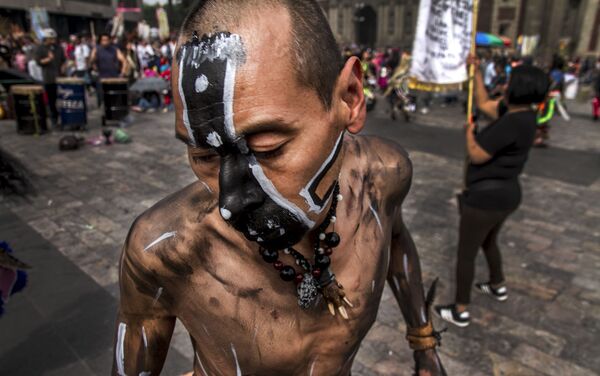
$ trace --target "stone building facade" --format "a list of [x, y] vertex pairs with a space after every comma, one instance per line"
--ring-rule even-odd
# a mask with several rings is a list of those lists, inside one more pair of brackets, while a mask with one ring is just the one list
[[320, 1], [329, 20], [333, 31], [341, 45], [356, 43], [367, 46], [378, 47], [392, 46], [411, 49], [418, 15], [418, 1], [408, 0], [366, 0], [362, 1], [340, 0]]
[[[537, 53], [546, 58], [559, 50], [566, 55], [600, 55], [600, 0], [480, 0], [478, 30], [508, 37], [516, 43], [519, 35], [541, 36]], [[419, 0], [365, 0], [361, 1], [343, 0], [323, 0], [319, 1], [328, 18], [333, 31], [341, 45], [347, 45], [353, 43], [375, 47], [391, 46], [406, 49], [412, 47], [418, 14]]]
[[509, 37], [515, 42], [520, 35], [534, 36], [540, 36], [538, 54], [547, 57], [558, 51], [566, 55], [592, 55], [600, 53], [600, 0], [481, 0], [480, 16], [478, 26], [479, 30]]
[[[20, 26], [24, 30], [29, 30], [29, 8], [42, 7], [46, 9], [49, 15], [50, 26], [54, 28], [60, 36], [64, 38], [70, 34], [78, 33], [86, 31], [90, 32], [90, 23], [94, 24], [96, 32], [103, 31], [107, 23], [115, 14], [115, 9], [120, 6], [127, 8], [140, 8], [143, 0], [54, 0], [50, 1], [38, 0], [0, 0], [0, 17]], [[124, 13], [125, 24], [135, 25], [140, 18], [141, 13]]]

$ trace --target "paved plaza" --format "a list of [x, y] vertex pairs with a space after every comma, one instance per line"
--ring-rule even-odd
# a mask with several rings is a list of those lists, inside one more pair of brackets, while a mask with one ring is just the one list
[[[134, 138], [131, 144], [93, 147], [88, 145], [76, 152], [58, 152], [58, 141], [63, 134], [54, 133], [38, 137], [16, 135], [14, 121], [0, 121], [0, 145], [22, 161], [33, 173], [38, 195], [29, 199], [3, 199], [0, 203], [0, 240], [8, 240], [22, 258], [33, 266], [27, 291], [13, 297], [0, 324], [0, 375], [107, 375], [111, 366], [114, 312], [118, 297], [118, 262], [122, 244], [133, 220], [160, 199], [194, 181], [183, 145], [173, 137], [174, 114], [140, 114], [126, 131]], [[500, 238], [510, 298], [502, 304], [474, 294], [471, 326], [465, 329], [449, 328], [442, 338], [441, 357], [449, 375], [600, 375], [600, 122], [594, 123], [585, 116], [587, 108], [573, 103], [573, 121], [554, 120], [550, 149], [534, 149], [522, 181], [524, 194], [522, 207], [508, 221]], [[390, 121], [381, 102], [378, 110], [369, 116], [366, 132], [396, 140], [409, 151], [414, 165], [413, 185], [404, 207], [405, 219], [419, 250], [426, 285], [440, 277], [438, 303], [451, 300], [457, 237], [458, 216], [455, 197], [460, 187], [463, 166], [462, 115], [459, 107], [436, 108], [428, 115], [419, 115], [412, 124]], [[405, 326], [396, 302], [386, 287], [377, 320], [357, 356], [352, 375], [412, 375], [412, 355], [405, 340]], [[191, 344], [184, 328], [178, 324], [164, 375], [177, 375], [192, 366]], [[99, 112], [94, 112], [87, 137], [100, 135]], [[482, 256], [477, 263], [477, 280], [487, 280]], [[436, 320], [437, 328], [446, 326]]]

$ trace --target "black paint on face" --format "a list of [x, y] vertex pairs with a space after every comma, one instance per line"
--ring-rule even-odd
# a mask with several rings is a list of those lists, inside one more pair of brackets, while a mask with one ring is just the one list
[[220, 157], [219, 190], [219, 204], [222, 216], [248, 239], [257, 242], [266, 248], [279, 249], [298, 243], [310, 228], [306, 215], [298, 208], [280, 195], [265, 175], [253, 154], [246, 145], [244, 137], [236, 135], [233, 123], [233, 97], [236, 69], [244, 62], [245, 54], [240, 37], [229, 33], [218, 33], [209, 36], [205, 35], [200, 39], [195, 33], [192, 39], [180, 48], [178, 58], [180, 70], [179, 85], [181, 98], [184, 104], [184, 122], [195, 145], [216, 150]]
[[343, 134], [342, 134], [334, 147], [333, 155], [326, 163], [322, 168], [315, 178], [313, 179], [308, 188], [307, 191], [311, 198], [314, 203], [321, 208], [325, 206], [331, 195], [337, 183], [337, 180], [334, 180], [322, 199], [318, 195], [317, 190], [323, 180], [328, 173], [335, 164], [339, 156], [342, 146]]

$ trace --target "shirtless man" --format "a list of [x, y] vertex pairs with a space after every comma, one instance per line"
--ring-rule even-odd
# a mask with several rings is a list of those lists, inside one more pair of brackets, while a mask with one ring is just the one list
[[360, 61], [353, 57], [344, 63], [326, 20], [315, 0], [201, 0], [182, 27], [173, 73], [177, 137], [187, 144], [190, 164], [199, 181], [170, 196], [140, 216], [133, 225], [124, 248], [120, 271], [121, 298], [115, 337], [114, 375], [156, 375], [160, 374], [177, 317], [190, 333], [195, 352], [194, 375], [350, 375], [352, 363], [363, 339], [375, 321], [384, 285], [388, 280], [406, 321], [418, 375], [445, 375], [435, 349], [437, 338], [431, 324], [415, 245], [403, 223], [401, 205], [410, 187], [412, 168], [405, 152], [397, 145], [377, 138], [353, 136], [363, 129], [366, 115]]

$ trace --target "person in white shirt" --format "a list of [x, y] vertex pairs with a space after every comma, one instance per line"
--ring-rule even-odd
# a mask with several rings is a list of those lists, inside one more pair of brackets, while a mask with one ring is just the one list
[[85, 43], [83, 43], [81, 37], [77, 36], [76, 38], [74, 52], [75, 67], [75, 71], [74, 76], [82, 78], [87, 78], [89, 73], [89, 59], [91, 52], [90, 47]]
[[154, 50], [150, 44], [145, 40], [143, 40], [138, 44], [137, 49], [138, 58], [140, 65], [140, 67], [142, 71], [148, 67], [148, 64], [151, 59], [154, 55]]
[[495, 77], [496, 77], [495, 64], [493, 60], [491, 60], [487, 65], [485, 69], [484, 76], [484, 83], [485, 87], [489, 90], [492, 85], [493, 82]]

